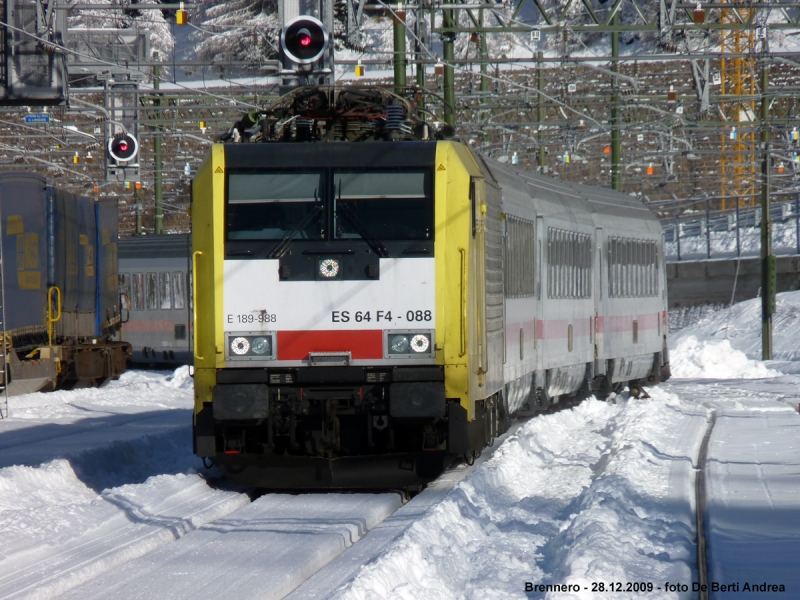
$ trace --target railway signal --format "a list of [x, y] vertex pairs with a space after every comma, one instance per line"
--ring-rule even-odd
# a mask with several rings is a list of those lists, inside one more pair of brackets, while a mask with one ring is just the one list
[[330, 77], [333, 65], [332, 46], [328, 30], [323, 23], [314, 17], [308, 16], [299, 16], [285, 25], [280, 34], [280, 58], [286, 91], [299, 85], [306, 85], [330, 83]]
[[280, 44], [281, 56], [284, 69], [294, 71], [310, 71], [316, 68], [327, 68], [325, 57], [329, 44], [329, 35], [327, 29], [318, 19], [308, 16], [301, 16], [292, 20], [283, 28], [280, 38]]
[[138, 153], [138, 142], [134, 136], [126, 133], [122, 134], [118, 134], [109, 140], [108, 145], [108, 153], [109, 157], [115, 164], [123, 166], [134, 159]]

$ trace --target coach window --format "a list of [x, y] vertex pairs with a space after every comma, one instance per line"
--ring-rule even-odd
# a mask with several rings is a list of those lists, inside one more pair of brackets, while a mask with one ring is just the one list
[[146, 273], [146, 286], [145, 290], [146, 296], [146, 306], [148, 310], [157, 310], [158, 306], [157, 295], [157, 273]]
[[648, 267], [648, 278], [649, 284], [648, 295], [652, 296], [657, 294], [656, 281], [654, 275], [656, 256], [655, 246], [652, 242], [648, 242], [648, 250], [649, 254]]
[[628, 296], [633, 297], [636, 295], [635, 290], [635, 267], [636, 255], [635, 248], [637, 243], [633, 240], [629, 240], [628, 245], [628, 269], [629, 273]]
[[649, 286], [648, 253], [649, 243], [643, 240], [637, 240], [637, 262], [638, 284], [637, 297], [646, 297], [650, 295]]
[[505, 261], [504, 282], [505, 294], [506, 298], [531, 297], [535, 294], [536, 287], [535, 283], [534, 258], [535, 228], [534, 223], [507, 214], [505, 224]]
[[548, 296], [552, 298], [589, 298], [591, 294], [591, 235], [570, 231], [566, 231], [550, 227], [548, 231], [548, 247], [550, 251], [548, 255]]
[[630, 240], [624, 239], [622, 241], [622, 297], [627, 299], [631, 294], [631, 247]]
[[653, 260], [650, 264], [650, 277], [652, 280], [652, 295], [654, 296], [658, 294], [658, 247], [651, 242], [650, 246], [652, 249]]
[[180, 272], [176, 272], [172, 274], [174, 297], [174, 309], [185, 309], [185, 286], [184, 273]]
[[324, 207], [321, 190], [322, 176], [320, 172], [296, 172], [292, 173], [235, 173], [228, 176], [227, 240], [281, 240], [286, 236], [294, 234], [294, 239], [304, 239], [315, 240], [324, 239]]
[[431, 190], [431, 175], [429, 170], [409, 170], [403, 171], [335, 172], [333, 177], [334, 189], [334, 236], [340, 239], [358, 239], [367, 236], [378, 241], [397, 240], [432, 240], [433, 224], [433, 207]]
[[131, 298], [133, 310], [144, 310], [144, 282], [142, 273], [132, 273], [132, 294]]
[[129, 305], [131, 296], [131, 278], [129, 273], [119, 273], [119, 287], [121, 298], [122, 308], [128, 311], [132, 310]]
[[159, 307], [163, 310], [168, 310], [172, 308], [172, 290], [170, 274], [169, 272], [158, 273], [159, 287]]

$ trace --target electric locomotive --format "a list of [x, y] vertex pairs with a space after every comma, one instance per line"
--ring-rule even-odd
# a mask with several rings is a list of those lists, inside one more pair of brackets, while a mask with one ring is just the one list
[[[364, 105], [360, 111], [336, 108], [367, 96], [363, 90], [339, 92], [314, 88], [294, 95], [306, 108], [240, 123], [230, 137], [255, 143], [215, 143], [193, 182], [192, 239], [195, 404], [194, 450], [235, 481], [267, 488], [368, 488], [417, 486], [436, 477], [454, 456], [470, 461], [507, 426], [512, 413], [532, 415], [565, 400], [630, 387], [633, 393], [668, 376], [665, 269], [661, 227], [655, 216], [635, 199], [615, 192], [560, 182], [487, 159], [432, 127], [419, 128], [400, 99]], [[370, 123], [347, 121], [355, 113], [378, 116]]]

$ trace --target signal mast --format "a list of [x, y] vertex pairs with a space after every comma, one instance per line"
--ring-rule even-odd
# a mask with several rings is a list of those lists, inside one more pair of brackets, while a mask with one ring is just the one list
[[333, 81], [333, 46], [330, 42], [329, 30], [317, 18], [310, 16], [298, 16], [283, 27], [280, 36], [280, 58], [282, 66], [281, 76], [282, 80], [281, 93], [286, 93], [296, 88], [311, 85], [331, 85]]
[[279, 48], [282, 67], [281, 76], [281, 95], [285, 94], [298, 87], [313, 85], [333, 86], [334, 60], [333, 44], [329, 32], [333, 32], [333, 0], [321, 0], [317, 3], [306, 0], [278, 0], [279, 17], [282, 24]]

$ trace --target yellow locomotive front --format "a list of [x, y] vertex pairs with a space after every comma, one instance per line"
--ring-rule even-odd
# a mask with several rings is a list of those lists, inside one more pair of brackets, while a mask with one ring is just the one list
[[463, 144], [433, 141], [390, 143], [284, 143], [215, 145], [194, 180], [192, 209], [195, 366], [195, 450], [232, 479], [262, 488], [415, 486], [437, 476], [450, 455], [477, 453], [497, 429], [489, 400], [501, 388], [501, 373], [488, 362], [485, 304], [485, 184], [477, 164]]

